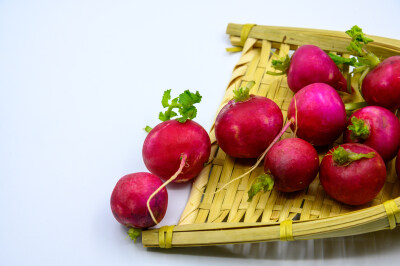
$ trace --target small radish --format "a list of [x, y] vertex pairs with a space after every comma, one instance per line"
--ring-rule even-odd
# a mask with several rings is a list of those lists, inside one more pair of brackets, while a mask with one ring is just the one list
[[347, 123], [347, 128], [344, 133], [344, 142], [362, 143], [376, 150], [380, 154], [384, 161], [388, 161], [394, 158], [396, 155], [400, 145], [400, 123], [397, 117], [391, 112], [383, 107], [375, 106], [368, 106], [358, 110], [351, 115]]
[[[177, 171], [184, 159], [184, 166], [182, 170], [171, 182], [179, 183], [188, 181], [197, 176], [209, 159], [211, 147], [210, 139], [206, 131], [197, 123], [191, 120], [196, 116], [197, 111], [193, 104], [200, 102], [202, 96], [197, 92], [196, 94], [186, 91], [169, 103], [170, 97], [170, 90], [167, 90], [164, 94], [162, 102], [163, 106], [169, 109], [164, 113], [160, 113], [159, 117], [163, 122], [151, 129], [144, 142], [142, 152], [144, 162], [149, 171], [154, 174], [165, 180], [170, 179]], [[168, 120], [177, 115], [172, 109], [177, 107], [182, 117], [175, 120]]]
[[281, 129], [283, 124], [283, 116], [281, 111], [277, 104], [268, 98], [254, 95], [249, 95], [249, 91], [254, 82], [250, 82], [246, 88], [241, 88], [238, 90], [234, 90], [235, 95], [233, 100], [229, 101], [221, 110], [216, 118], [215, 127], [215, 133], [218, 144], [222, 150], [232, 157], [241, 158], [258, 158], [270, 144]]
[[400, 107], [400, 56], [393, 56], [386, 59], [382, 62], [376, 55], [366, 49], [363, 45], [374, 41], [373, 40], [365, 36], [361, 28], [354, 26], [351, 29], [345, 32], [353, 39], [347, 49], [357, 56], [358, 61], [346, 62], [351, 65], [355, 66], [354, 73], [362, 73], [360, 77], [359, 84], [361, 84], [361, 91], [366, 102], [370, 105], [376, 105], [384, 107], [392, 111]]
[[[249, 191], [249, 201], [261, 190], [267, 191], [272, 188], [272, 184], [276, 190], [284, 192], [292, 192], [305, 189], [315, 178], [318, 173], [319, 167], [319, 161], [318, 154], [314, 147], [309, 143], [299, 138], [287, 138], [276, 143], [265, 156], [264, 171], [266, 174], [258, 178]], [[263, 184], [268, 183], [267, 189]], [[268, 182], [266, 178], [272, 179]]]
[[317, 146], [323, 146], [333, 143], [342, 133], [345, 128], [346, 122], [346, 113], [344, 104], [338, 93], [329, 85], [322, 83], [314, 83], [305, 87], [295, 94], [290, 104], [288, 111], [288, 121], [294, 121], [291, 127], [298, 137], [303, 139]]
[[283, 72], [266, 72], [273, 75], [287, 74], [287, 80], [289, 88], [295, 93], [304, 87], [313, 83], [324, 83], [329, 85], [339, 91], [352, 93], [352, 88], [348, 85], [346, 80], [335, 63], [328, 54], [318, 47], [313, 45], [303, 45], [296, 50], [290, 60], [288, 56], [280, 60], [273, 60], [272, 63], [274, 67]]
[[386, 176], [386, 169], [385, 164], [382, 158], [374, 149], [362, 144], [352, 143], [348, 143], [333, 148], [323, 159], [320, 166], [320, 180], [321, 184], [328, 195], [340, 202], [351, 205], [361, 205], [373, 200], [382, 188], [385, 182]]
[[152, 193], [162, 186], [163, 182], [156, 176], [152, 174], [143, 172], [140, 172], [126, 175], [119, 180], [113, 190], [110, 201], [112, 213], [118, 222], [128, 227], [133, 227], [134, 229], [129, 231], [130, 237], [136, 234], [140, 236], [140, 229], [154, 226], [157, 223], [153, 221], [152, 215], [154, 215], [154, 219], [158, 222], [162, 220], [166, 212], [168, 203], [168, 194], [166, 188], [162, 188], [150, 201], [150, 206], [152, 214], [149, 211], [146, 203]]

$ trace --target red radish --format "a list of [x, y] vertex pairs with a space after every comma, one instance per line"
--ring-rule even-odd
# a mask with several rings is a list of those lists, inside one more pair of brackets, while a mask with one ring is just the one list
[[241, 88], [234, 91], [235, 95], [234, 99], [228, 102], [221, 110], [216, 118], [215, 127], [215, 133], [218, 144], [222, 150], [232, 157], [241, 158], [256, 158], [262, 154], [265, 149], [269, 146], [282, 127], [283, 123], [283, 116], [281, 111], [275, 102], [265, 97], [249, 95], [249, 88], [255, 84], [250, 82], [245, 89]]
[[[197, 92], [192, 94], [188, 89], [170, 102], [171, 97], [170, 93], [171, 89], [164, 92], [162, 100], [162, 104], [164, 108], [169, 108], [164, 113], [160, 112], [159, 117], [162, 122], [154, 128], [146, 127], [146, 129], [149, 133], [146, 138], [143, 145], [142, 154], [144, 162], [149, 171], [165, 180], [169, 179], [168, 183], [173, 182], [179, 183], [188, 181], [197, 176], [209, 159], [211, 147], [211, 141], [206, 131], [197, 123], [191, 120], [196, 116], [197, 110], [194, 104], [201, 102], [201, 95]], [[181, 115], [181, 117], [171, 121], [170, 118], [179, 115], [172, 110], [176, 107]], [[176, 173], [183, 161], [185, 167], [181, 169], [179, 173]], [[173, 175], [174, 179], [169, 180]]]
[[[112, 193], [110, 202], [113, 215], [118, 222], [128, 227], [143, 228], [147, 228], [155, 225], [157, 223], [154, 222], [148, 209], [146, 203], [152, 193], [164, 183], [158, 177], [153, 174], [142, 172], [125, 175], [118, 181]], [[164, 188], [151, 199], [150, 204], [151, 211], [152, 211], [157, 222], [160, 222], [163, 218], [166, 212], [168, 203], [168, 194], [166, 188]]]
[[384, 107], [388, 109], [393, 110], [400, 108], [400, 56], [394, 56], [389, 58], [388, 58], [381, 63], [379, 65], [366, 75], [362, 83], [362, 93], [364, 98], [369, 105], [378, 105]]
[[322, 83], [314, 83], [305, 87], [295, 94], [290, 104], [288, 111], [288, 120], [293, 120], [294, 122], [291, 127], [298, 137], [303, 139], [317, 146], [321, 146], [330, 144], [336, 140], [342, 133], [345, 128], [346, 122], [346, 113], [344, 104], [338, 93], [329, 85]]
[[299, 138], [290, 138], [279, 141], [275, 145], [271, 144], [272, 147], [266, 153], [264, 165], [264, 171], [266, 174], [260, 175], [251, 186], [248, 192], [248, 201], [251, 201], [252, 199], [258, 192], [263, 190], [265, 192], [274, 188], [279, 191], [286, 192], [292, 192], [304, 189], [315, 179], [319, 169], [319, 160], [317, 152], [311, 144]]
[[266, 155], [264, 165], [264, 170], [266, 173], [270, 172], [274, 180], [274, 188], [279, 191], [286, 192], [292, 192], [304, 189], [315, 179], [319, 169], [319, 161], [318, 154], [314, 147], [310, 143], [298, 138], [289, 138], [280, 141], [274, 145]]
[[385, 164], [382, 158], [374, 149], [362, 144], [352, 143], [348, 143], [336, 147], [329, 152], [323, 159], [320, 166], [320, 182], [327, 194], [333, 198], [343, 203], [351, 205], [362, 205], [372, 200], [377, 195], [384, 185], [386, 177], [386, 169]]
[[[306, 86], [315, 83], [324, 83], [329, 85], [339, 91], [352, 93], [352, 89], [348, 87], [347, 82], [335, 63], [328, 54], [318, 47], [313, 45], [303, 45], [296, 50], [289, 61], [288, 57], [282, 61], [276, 60], [273, 61], [273, 65], [284, 73], [287, 71], [287, 79], [289, 88], [295, 93]], [[267, 72], [270, 74], [277, 74], [272, 72]]]
[[347, 123], [347, 128], [344, 133], [344, 142], [362, 143], [376, 150], [380, 154], [384, 161], [388, 161], [394, 158], [396, 155], [400, 145], [400, 123], [397, 117], [391, 112], [383, 107], [375, 106], [368, 106], [358, 110], [351, 115]]
[[361, 91], [366, 102], [370, 105], [376, 105], [381, 106], [393, 111], [398, 108], [400, 108], [400, 56], [389, 57], [382, 62], [376, 55], [366, 49], [364, 45], [374, 41], [373, 40], [365, 36], [361, 28], [355, 25], [351, 29], [345, 32], [353, 39], [347, 49], [357, 56], [357, 60], [345, 63], [355, 66], [354, 73], [363, 73], [360, 77], [359, 84], [361, 84]]
[[144, 142], [142, 152], [144, 162], [149, 171], [165, 180], [169, 179], [178, 169], [181, 162], [182, 155], [187, 155], [186, 166], [173, 182], [179, 183], [188, 181], [196, 177], [203, 168], [205, 163], [209, 160], [211, 145], [210, 139], [206, 131], [197, 123], [191, 120], [182, 123], [176, 120], [169, 120], [159, 124], [150, 131]]

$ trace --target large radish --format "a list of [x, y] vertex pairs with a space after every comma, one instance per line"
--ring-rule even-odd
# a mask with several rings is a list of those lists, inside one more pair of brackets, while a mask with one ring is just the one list
[[362, 144], [353, 143], [349, 143], [336, 147], [330, 151], [323, 159], [320, 166], [320, 182], [327, 194], [333, 198], [343, 203], [351, 205], [362, 205], [372, 200], [377, 195], [384, 185], [386, 177], [386, 169], [385, 164], [382, 158], [374, 149]]
[[[196, 116], [196, 108], [192, 105], [201, 101], [201, 97], [197, 92], [196, 94], [186, 91], [169, 103], [170, 97], [170, 89], [164, 93], [162, 102], [164, 107], [169, 107], [165, 113], [160, 113], [160, 118], [163, 122], [159, 124], [150, 131], [144, 142], [142, 152], [144, 162], [149, 171], [165, 180], [170, 179], [178, 170], [183, 160], [184, 162], [184, 167], [179, 173], [171, 182], [179, 183], [189, 181], [198, 175], [209, 158], [210, 154], [211, 144], [210, 139], [206, 131], [197, 123], [191, 120]], [[169, 120], [178, 114], [171, 110], [177, 107], [182, 116], [180, 119]]]
[[396, 155], [400, 145], [400, 123], [398, 118], [391, 112], [383, 107], [375, 106], [368, 106], [358, 110], [352, 114], [348, 120], [347, 127], [344, 133], [344, 142], [362, 143], [373, 148], [380, 154], [384, 161], [388, 161], [394, 158]]
[[329, 85], [322, 83], [315, 83], [305, 87], [295, 94], [290, 104], [288, 111], [288, 120], [294, 121], [291, 127], [298, 137], [303, 139], [317, 146], [323, 146], [333, 143], [342, 133], [345, 128], [346, 122], [346, 113], [344, 104], [338, 93]]
[[318, 47], [313, 45], [303, 45], [296, 50], [290, 60], [288, 56], [280, 60], [273, 60], [272, 63], [275, 68], [282, 72], [268, 72], [266, 73], [274, 75], [287, 73], [287, 80], [289, 88], [294, 92], [297, 92], [305, 86], [315, 83], [324, 83], [329, 85], [339, 91], [351, 93], [353, 91], [340, 71], [335, 63], [328, 54]]
[[221, 110], [216, 118], [215, 127], [215, 133], [217, 141], [221, 149], [229, 155], [238, 158], [256, 158], [262, 154], [282, 128], [283, 120], [283, 116], [281, 111], [277, 104], [268, 98], [254, 95], [249, 95], [249, 88], [255, 84], [251, 81], [246, 88], [241, 88], [234, 91], [235, 95], [234, 99], [228, 102]]
[[[170, 90], [166, 90], [161, 101], [164, 108], [169, 108], [164, 113], [160, 112], [159, 117], [163, 122], [151, 129], [143, 144], [142, 154], [144, 162], [149, 171], [167, 181], [149, 196], [147, 202], [147, 206], [154, 221], [157, 222], [152, 213], [150, 205], [151, 200], [163, 187], [172, 182], [180, 183], [189, 181], [198, 175], [209, 159], [211, 148], [211, 141], [206, 131], [198, 124], [191, 120], [197, 115], [197, 110], [194, 104], [201, 102], [201, 96], [198, 92], [192, 93], [187, 90], [171, 101]], [[171, 120], [170, 119], [178, 115], [172, 109], [177, 108], [181, 117]]]
[[392, 111], [400, 107], [400, 56], [393, 56], [382, 61], [374, 54], [366, 49], [365, 45], [373, 41], [373, 40], [365, 36], [361, 28], [355, 25], [351, 29], [345, 32], [353, 39], [347, 49], [355, 55], [356, 55], [358, 60], [350, 60], [344, 59], [344, 63], [355, 66], [354, 73], [362, 73], [360, 77], [359, 84], [361, 84], [361, 91], [366, 102], [370, 105], [376, 105], [384, 107]]

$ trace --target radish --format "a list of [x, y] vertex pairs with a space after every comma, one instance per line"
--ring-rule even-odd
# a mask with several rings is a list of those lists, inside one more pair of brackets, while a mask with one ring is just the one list
[[280, 72], [266, 72], [269, 74], [276, 75], [287, 74], [287, 80], [289, 88], [295, 93], [304, 87], [313, 83], [324, 83], [329, 85], [339, 91], [352, 93], [352, 88], [348, 85], [346, 80], [335, 63], [328, 54], [318, 47], [313, 45], [303, 45], [296, 50], [290, 60], [288, 56], [280, 60], [273, 60], [272, 63], [275, 69], [282, 71]]
[[372, 148], [362, 144], [352, 143], [347, 143], [333, 148], [323, 159], [320, 166], [320, 182], [327, 194], [336, 200], [349, 205], [361, 205], [373, 200], [382, 188], [385, 182], [386, 176], [386, 169], [384, 161], [378, 153]]
[[[292, 192], [305, 189], [315, 178], [318, 173], [319, 167], [319, 161], [318, 154], [314, 147], [309, 143], [299, 138], [289, 138], [277, 142], [269, 151], [265, 157], [264, 172], [268, 174], [260, 176], [251, 187], [248, 193], [249, 197], [250, 202], [256, 193], [261, 190], [267, 191], [272, 188], [272, 184], [276, 190], [284, 192]], [[267, 183], [267, 188], [263, 184]], [[270, 181], [266, 180], [267, 178], [271, 179]]]
[[367, 74], [362, 83], [362, 93], [364, 98], [368, 104], [373, 105], [378, 105], [393, 110], [400, 108], [400, 56], [395, 56], [388, 58], [381, 63], [375, 68]]
[[[177, 171], [183, 161], [185, 167], [170, 181], [178, 183], [186, 182], [196, 177], [203, 168], [204, 164], [208, 161], [210, 155], [211, 145], [210, 139], [206, 131], [197, 123], [191, 120], [196, 116], [197, 111], [193, 104], [200, 102], [202, 96], [197, 92], [196, 94], [186, 91], [169, 103], [170, 97], [170, 90], [167, 90], [164, 94], [162, 102], [163, 106], [169, 109], [164, 113], [160, 113], [159, 117], [163, 122], [151, 129], [144, 142], [142, 152], [144, 162], [149, 171], [154, 174], [165, 180], [170, 179]], [[173, 112], [173, 108], [178, 108], [182, 117], [175, 120], [168, 120], [177, 115], [177, 113]]]
[[[148, 210], [146, 203], [152, 193], [162, 186], [163, 182], [156, 176], [150, 173], [142, 172], [125, 175], [119, 180], [113, 190], [110, 201], [112, 213], [118, 222], [126, 226], [135, 228], [128, 233], [132, 237], [140, 235], [140, 231], [139, 229], [151, 227], [162, 220], [166, 212], [168, 203], [168, 194], [165, 187], [160, 190], [150, 201], [150, 206], [152, 213]], [[153, 214], [156, 222], [152, 218]]]
[[358, 110], [351, 115], [347, 123], [347, 128], [344, 133], [344, 142], [362, 143], [376, 150], [380, 154], [384, 161], [389, 161], [395, 157], [399, 148], [400, 142], [400, 123], [397, 117], [391, 112], [383, 107], [375, 106], [368, 106]]
[[262, 154], [265, 149], [269, 146], [282, 127], [283, 123], [283, 116], [281, 111], [277, 104], [268, 98], [254, 95], [249, 95], [249, 91], [254, 82], [250, 82], [247, 87], [234, 90], [235, 95], [233, 100], [229, 101], [221, 110], [216, 118], [215, 127], [215, 133], [218, 144], [223, 151], [232, 157], [241, 158], [256, 158]]
[[289, 121], [294, 121], [291, 127], [298, 137], [303, 139], [317, 146], [322, 146], [330, 144], [336, 140], [342, 133], [345, 128], [346, 122], [346, 113], [344, 104], [338, 93], [329, 85], [322, 83], [314, 83], [305, 87], [295, 94], [289, 106], [287, 117]]
[[366, 49], [364, 45], [373, 41], [373, 40], [365, 36], [361, 28], [355, 25], [351, 29], [345, 32], [353, 39], [347, 49], [357, 56], [358, 62], [348, 62], [346, 63], [356, 67], [353, 72], [356, 73], [363, 73], [360, 77], [359, 84], [361, 84], [361, 92], [366, 102], [370, 105], [376, 105], [384, 107], [392, 111], [400, 107], [400, 56], [389, 57], [382, 62], [376, 55]]

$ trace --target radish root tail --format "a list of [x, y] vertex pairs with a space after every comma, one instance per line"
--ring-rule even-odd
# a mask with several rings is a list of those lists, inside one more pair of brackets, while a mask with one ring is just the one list
[[290, 119], [285, 125], [279, 133], [267, 148], [259, 157], [257, 160], [257, 162], [247, 171], [243, 174], [235, 178], [224, 185], [221, 188], [214, 192], [214, 194], [218, 193], [229, 185], [237, 180], [238, 180], [255, 170], [264, 158], [268, 152], [273, 146], [281, 137], [284, 133], [289, 127], [292, 123], [294, 123], [293, 119]]
[[187, 156], [186, 154], [182, 154], [181, 156], [181, 160], [179, 168], [176, 173], [172, 176], [165, 182], [156, 190], [151, 194], [147, 201], [147, 207], [151, 216], [152, 219], [156, 225], [159, 224], [157, 220], [156, 220], [152, 211], [150, 207], [150, 202], [153, 197], [160, 191], [170, 183], [177, 178], [177, 177], [182, 171], [185, 166], [186, 166], [187, 162]]

